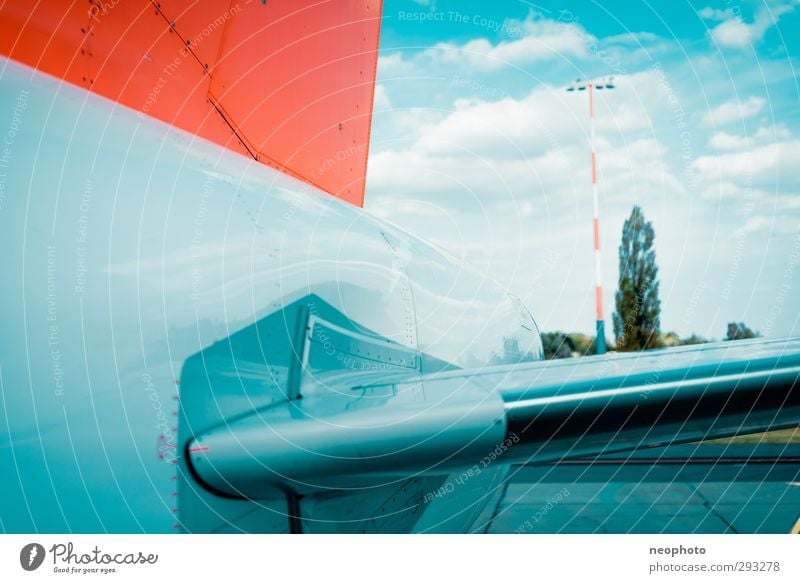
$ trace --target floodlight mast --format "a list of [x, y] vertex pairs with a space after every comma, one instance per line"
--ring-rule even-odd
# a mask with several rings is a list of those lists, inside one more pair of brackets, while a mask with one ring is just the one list
[[570, 92], [588, 90], [589, 102], [590, 134], [591, 164], [591, 175], [593, 210], [593, 223], [594, 257], [595, 261], [594, 274], [596, 309], [596, 354], [605, 354], [606, 350], [604, 318], [603, 308], [602, 273], [602, 257], [600, 241], [599, 202], [597, 184], [597, 159], [594, 140], [594, 118], [593, 89], [614, 89], [613, 76], [598, 82], [584, 82], [577, 78], [566, 90]]

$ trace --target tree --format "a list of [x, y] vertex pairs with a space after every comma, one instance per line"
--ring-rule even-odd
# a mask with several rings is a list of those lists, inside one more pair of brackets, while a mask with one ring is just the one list
[[662, 346], [668, 347], [681, 345], [681, 340], [679, 336], [676, 332], [672, 331], [661, 335], [660, 341]]
[[578, 355], [583, 356], [593, 355], [597, 354], [596, 336], [590, 336], [579, 333], [570, 333], [568, 337]]
[[553, 332], [549, 333], [542, 333], [541, 335], [545, 359], [555, 359], [568, 358], [572, 357], [575, 347], [569, 336], [560, 332]]
[[725, 339], [727, 341], [754, 338], [760, 336], [759, 332], [755, 332], [748, 327], [742, 322], [729, 322], [727, 326], [727, 333]]
[[634, 206], [630, 216], [624, 223], [619, 251], [619, 281], [615, 299], [616, 303], [616, 311], [613, 316], [613, 322], [617, 350], [630, 351], [653, 348], [661, 346], [660, 327], [660, 309], [658, 273], [653, 245], [655, 236], [652, 224], [646, 220], [640, 206]]
[[709, 342], [708, 340], [694, 333], [688, 337], [681, 340], [681, 345], [694, 345], [701, 344]]
[[541, 336], [544, 354], [544, 358], [548, 360], [553, 359], [570, 358], [574, 356], [586, 356], [596, 354], [596, 337], [587, 335], [580, 333], [565, 333], [558, 331], [541, 333]]
[[666, 347], [675, 346], [695, 345], [709, 342], [708, 340], [694, 333], [690, 336], [681, 339], [676, 332], [669, 332], [661, 335], [661, 345]]

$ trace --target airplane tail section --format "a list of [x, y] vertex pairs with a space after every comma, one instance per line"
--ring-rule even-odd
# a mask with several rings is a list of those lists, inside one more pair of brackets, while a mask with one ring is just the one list
[[177, 0], [76, 1], [52, 0], [38, 4], [6, 2], [0, 13], [0, 54], [5, 56], [261, 162], [314, 185], [335, 196], [358, 206], [363, 204], [382, 4], [381, 0], [295, 0], [291, 2], [247, 0], [207, 0], [192, 2]]

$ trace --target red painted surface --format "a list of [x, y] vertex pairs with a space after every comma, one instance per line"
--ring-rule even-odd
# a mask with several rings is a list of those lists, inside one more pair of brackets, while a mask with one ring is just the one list
[[598, 252], [600, 249], [600, 244], [599, 221], [599, 217], [594, 217], [593, 221], [594, 243], [594, 249]]
[[303, 179], [340, 198], [361, 206], [363, 202], [382, 0], [168, 0], [49, 0], [37, 3], [5, 2], [0, 10], [0, 53], [9, 57]]
[[602, 293], [602, 286], [596, 286], [596, 321], [603, 321]]

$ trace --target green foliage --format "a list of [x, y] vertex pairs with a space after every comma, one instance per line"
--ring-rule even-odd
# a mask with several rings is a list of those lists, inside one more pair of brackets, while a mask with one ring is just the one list
[[728, 322], [726, 336], [724, 340], [728, 341], [733, 340], [747, 339], [759, 337], [760, 333], [753, 331], [742, 322]]
[[696, 334], [692, 334], [692, 335], [688, 337], [681, 340], [681, 345], [692, 345], [701, 344], [709, 342], [709, 340], [702, 337]]
[[679, 336], [676, 332], [669, 332], [660, 335], [660, 345], [666, 347], [677, 346], [681, 345], [681, 340]]
[[542, 333], [541, 336], [544, 352], [545, 359], [552, 359], [569, 358], [573, 356], [575, 348], [569, 336], [560, 332], [551, 332], [549, 333]]
[[662, 334], [660, 340], [661, 346], [667, 347], [676, 346], [694, 345], [708, 342], [708, 340], [696, 334], [693, 334], [686, 338], [680, 338], [676, 332], [669, 332], [665, 334]]
[[[542, 343], [544, 351], [544, 358], [548, 360], [594, 355], [596, 351], [595, 337], [577, 333], [566, 333], [558, 331], [554, 332], [546, 332], [541, 334]], [[675, 346], [695, 345], [709, 342], [709, 340], [696, 334], [681, 339], [676, 332], [668, 332], [660, 335], [659, 345], [664, 347]]]
[[596, 354], [596, 348], [595, 337], [577, 333], [573, 333], [568, 335], [572, 342], [578, 356], [587, 356]]
[[616, 311], [613, 316], [613, 323], [616, 340], [616, 349], [620, 351], [631, 351], [661, 347], [659, 284], [657, 277], [658, 272], [653, 245], [655, 236], [652, 224], [646, 220], [640, 206], [634, 206], [631, 215], [624, 223], [619, 251], [619, 275], [618, 290], [616, 294]]
[[545, 359], [557, 359], [592, 355], [596, 354], [596, 350], [595, 337], [586, 335], [579, 333], [565, 333], [557, 331], [553, 332], [542, 333], [541, 335]]

